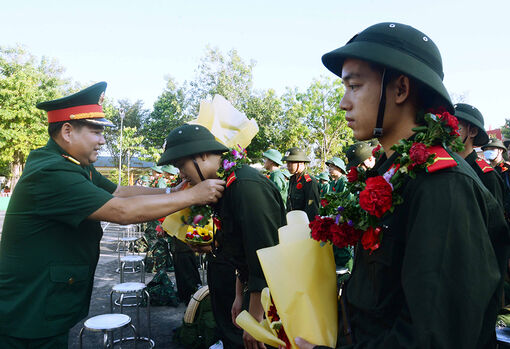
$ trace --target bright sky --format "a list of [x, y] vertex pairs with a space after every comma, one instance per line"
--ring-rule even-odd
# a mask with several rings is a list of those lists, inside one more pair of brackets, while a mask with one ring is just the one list
[[342, 45], [356, 33], [372, 24], [387, 21], [409, 24], [424, 32], [438, 45], [443, 58], [446, 88], [454, 95], [465, 94], [466, 102], [478, 107], [484, 116], [486, 128], [501, 126], [510, 115], [506, 105], [510, 75], [510, 27], [509, 23], [510, 1], [506, 0], [428, 0], [424, 1], [396, 0], [330, 0], [318, 1], [288, 0], [227, 1], [195, 0], [191, 1], [151, 0], [140, 1], [118, 0], [106, 0], [69, 1], [3, 0], [0, 9], [0, 46], [25, 45], [32, 54], [56, 58], [66, 69], [66, 76], [83, 83], [104, 80], [108, 82], [107, 96], [116, 99], [143, 100], [149, 110], [166, 85], [164, 77], [170, 75], [180, 83], [194, 78], [196, 68], [207, 44], [221, 49], [224, 54], [234, 47], [246, 61], [253, 60], [257, 63], [253, 73], [255, 89], [273, 88], [281, 95], [287, 86], [305, 89], [316, 76], [333, 76], [322, 64], [320, 59], [323, 54]]

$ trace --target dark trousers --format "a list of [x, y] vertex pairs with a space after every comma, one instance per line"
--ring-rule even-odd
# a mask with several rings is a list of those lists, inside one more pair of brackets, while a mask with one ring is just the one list
[[191, 297], [197, 289], [201, 281], [197, 263], [194, 252], [190, 250], [185, 252], [176, 252], [173, 254], [174, 260], [174, 268], [176, 281], [177, 291], [180, 300], [186, 303], [188, 303]]
[[207, 277], [212, 308], [215, 320], [218, 330], [218, 335], [222, 341], [225, 349], [240, 349], [244, 348], [242, 337], [243, 332], [232, 323], [231, 312], [232, 305], [235, 298], [235, 268], [220, 254], [214, 257], [208, 253], [207, 260], [208, 264], [207, 273]]
[[20, 338], [0, 335], [0, 348], [5, 349], [68, 349], [68, 340], [69, 332], [64, 332], [66, 333], [55, 336], [42, 338], [33, 339], [29, 338]]

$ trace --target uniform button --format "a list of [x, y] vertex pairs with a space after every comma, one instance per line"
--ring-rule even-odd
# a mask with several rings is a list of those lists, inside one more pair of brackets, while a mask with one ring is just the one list
[[68, 284], [71, 285], [73, 284], [75, 280], [74, 279], [73, 277], [70, 277], [68, 281]]

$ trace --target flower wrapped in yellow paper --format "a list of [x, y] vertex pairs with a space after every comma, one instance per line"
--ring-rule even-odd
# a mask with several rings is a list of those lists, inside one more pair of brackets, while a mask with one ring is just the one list
[[[308, 219], [304, 211], [290, 211], [287, 216], [288, 225], [279, 228], [279, 244], [273, 247], [265, 248], [257, 251], [258, 255], [269, 289], [262, 292], [261, 298], [262, 304], [266, 312], [266, 318], [260, 324], [256, 321], [246, 312], [242, 312], [236, 319], [237, 324], [259, 341], [274, 346], [285, 345], [285, 338], [281, 331], [282, 327], [291, 348], [297, 348], [293, 338], [299, 336], [312, 343], [332, 347], [336, 346], [338, 326], [336, 274], [332, 246], [328, 244], [321, 247], [319, 242], [310, 239], [310, 230], [308, 226]], [[270, 312], [276, 310], [279, 320], [275, 321], [275, 317]], [[281, 321], [281, 327], [276, 321]], [[271, 309], [273, 302], [275, 309]]]

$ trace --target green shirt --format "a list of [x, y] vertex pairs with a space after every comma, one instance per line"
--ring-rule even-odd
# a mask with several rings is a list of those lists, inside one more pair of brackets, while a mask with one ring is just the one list
[[274, 170], [269, 174], [269, 178], [277, 187], [282, 197], [284, 203], [286, 203], [288, 192], [288, 188], [289, 184], [287, 179], [286, 178], [280, 170]]
[[345, 187], [345, 183], [343, 178], [340, 178], [336, 180], [331, 180], [329, 183], [329, 188], [328, 192], [331, 193], [339, 193], [343, 191]]
[[330, 186], [329, 182], [325, 183], [320, 183], [319, 181], [319, 190], [320, 196], [321, 198], [325, 196], [325, 195], [329, 193], [329, 186]]
[[[355, 342], [354, 347], [375, 348], [482, 348], [493, 340], [496, 316], [501, 302], [502, 279], [500, 271], [503, 251], [508, 245], [508, 230], [498, 203], [482, 184], [468, 164], [456, 155], [452, 155], [460, 165], [431, 173], [418, 173], [415, 180], [409, 180], [402, 190], [403, 204], [396, 206], [394, 212], [380, 221], [383, 231], [380, 247], [371, 253], [358, 244], [355, 251], [354, 268], [346, 290], [347, 303], [350, 310], [350, 320]], [[388, 161], [383, 154], [375, 169], [380, 176], [392, 166], [394, 154]]]
[[312, 221], [319, 212], [320, 199], [318, 182], [311, 176], [303, 172], [300, 176], [295, 175], [291, 176], [289, 184], [289, 190], [287, 202], [287, 211], [297, 210], [301, 210], [306, 212], [309, 220]]
[[24, 171], [14, 190], [6, 213], [0, 245], [0, 334], [23, 338], [35, 338], [53, 336], [65, 332], [87, 315], [91, 296], [94, 274], [99, 256], [99, 244], [102, 234], [100, 223], [86, 218], [111, 199], [116, 186], [96, 171], [93, 165], [83, 167], [65, 159], [62, 155], [67, 155], [51, 138], [45, 147], [32, 151], [28, 157]]
[[278, 228], [286, 224], [286, 218], [285, 207], [280, 193], [276, 187], [255, 169], [245, 165], [239, 169], [235, 170], [235, 179], [226, 189], [222, 198], [217, 206], [217, 211], [221, 221], [221, 231], [218, 231], [217, 240], [220, 245], [220, 253], [224, 253], [233, 263], [240, 274], [240, 280], [247, 283], [248, 292], [258, 292], [267, 286], [256, 252], [259, 249], [272, 246], [278, 244]]

